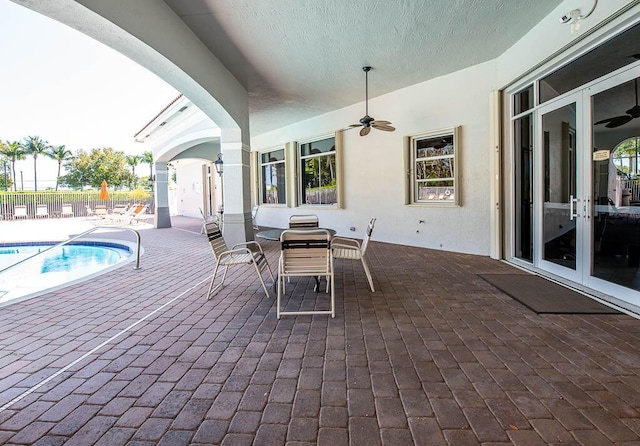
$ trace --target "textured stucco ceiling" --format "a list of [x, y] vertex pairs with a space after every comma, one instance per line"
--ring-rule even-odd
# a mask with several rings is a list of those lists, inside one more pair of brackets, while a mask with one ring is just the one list
[[561, 0], [398, 0], [164, 0], [249, 91], [252, 134], [257, 134], [353, 104], [364, 100], [364, 75], [360, 67], [370, 65], [374, 68], [369, 77], [370, 98], [495, 58], [514, 43], [559, 4]]

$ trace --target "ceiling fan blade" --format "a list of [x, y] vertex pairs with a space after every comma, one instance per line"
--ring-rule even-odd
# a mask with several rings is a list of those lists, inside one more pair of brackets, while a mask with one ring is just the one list
[[386, 124], [388, 125], [392, 123], [390, 121], [380, 120], [374, 120], [373, 122], [372, 120], [372, 124]]
[[360, 136], [365, 136], [369, 134], [371, 130], [371, 127], [363, 127], [360, 131]]
[[602, 120], [594, 123], [594, 125], [604, 124], [608, 124], [609, 123], [612, 121], [618, 120], [626, 117], [628, 115], [621, 115], [623, 116], [618, 116], [605, 119]]
[[633, 117], [628, 115], [623, 115], [625, 116], [619, 116], [611, 119], [609, 123], [605, 125], [605, 127], [610, 128], [615, 128], [623, 125], [627, 123], [633, 119]]
[[353, 124], [349, 126], [349, 128], [353, 128], [362, 126], [363, 125], [359, 123], [357, 124]]
[[640, 105], [635, 105], [635, 106], [625, 112], [633, 118], [637, 118], [640, 117]]
[[391, 132], [396, 130], [395, 129], [393, 126], [388, 125], [372, 124], [372, 127], [383, 131], [387, 131]]

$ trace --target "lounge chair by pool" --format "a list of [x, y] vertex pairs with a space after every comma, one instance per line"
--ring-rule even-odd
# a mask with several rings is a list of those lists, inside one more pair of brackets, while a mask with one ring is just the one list
[[71, 204], [62, 204], [62, 207], [60, 215], [61, 219], [63, 217], [74, 217], [74, 213]]
[[49, 215], [48, 208], [47, 204], [37, 204], [36, 207], [36, 212], [35, 217], [38, 218], [49, 218]]
[[14, 210], [13, 219], [26, 219], [28, 218], [27, 209], [26, 205], [15, 205]]

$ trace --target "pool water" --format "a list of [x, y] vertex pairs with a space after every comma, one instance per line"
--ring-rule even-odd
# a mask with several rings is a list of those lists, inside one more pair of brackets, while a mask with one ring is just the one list
[[5, 271], [0, 273], [0, 304], [31, 294], [86, 278], [129, 259], [132, 253], [127, 246], [113, 243], [107, 243], [90, 242], [88, 243], [74, 243], [50, 249], [54, 244], [40, 244], [6, 245], [0, 247], [0, 271], [40, 252], [45, 252]]

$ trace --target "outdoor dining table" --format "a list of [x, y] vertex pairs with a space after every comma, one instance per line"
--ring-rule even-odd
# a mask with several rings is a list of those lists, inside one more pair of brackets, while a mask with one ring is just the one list
[[[262, 238], [268, 240], [272, 240], [279, 241], [281, 236], [282, 232], [288, 229], [274, 228], [276, 229], [271, 229], [262, 231], [255, 233], [256, 237]], [[301, 230], [311, 230], [324, 229], [328, 231], [332, 238], [336, 234], [336, 230], [325, 228], [314, 228], [311, 227], [307, 228], [293, 228], [297, 230], [303, 229]]]

